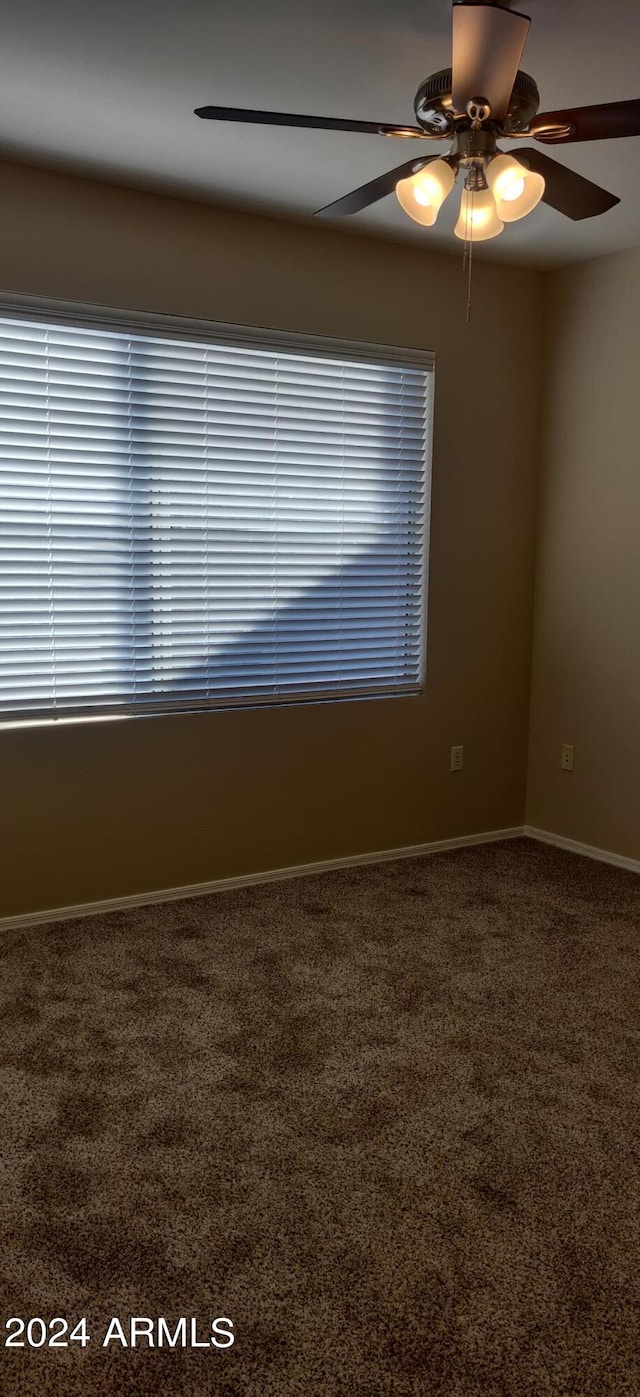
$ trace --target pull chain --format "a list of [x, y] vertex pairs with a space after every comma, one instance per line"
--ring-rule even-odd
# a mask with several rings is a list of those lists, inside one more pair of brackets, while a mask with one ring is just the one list
[[473, 241], [471, 238], [469, 242], [468, 265], [467, 298], [466, 319], [469, 324], [471, 317], [472, 276], [472, 267]]
[[463, 258], [463, 273], [467, 270], [467, 291], [466, 322], [470, 323], [471, 313], [472, 271], [472, 263], [473, 241], [472, 237], [473, 217], [473, 205], [474, 193], [473, 189], [466, 189], [467, 196], [465, 218], [465, 236]]

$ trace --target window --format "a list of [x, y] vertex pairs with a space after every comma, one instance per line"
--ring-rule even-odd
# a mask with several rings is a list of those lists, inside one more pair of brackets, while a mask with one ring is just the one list
[[428, 354], [165, 320], [123, 317], [15, 306], [0, 308], [0, 718], [10, 720], [416, 692], [422, 678], [431, 362]]

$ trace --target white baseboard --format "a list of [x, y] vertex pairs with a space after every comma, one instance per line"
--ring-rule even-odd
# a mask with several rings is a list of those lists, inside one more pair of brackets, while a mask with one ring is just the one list
[[208, 895], [216, 892], [274, 881], [317, 874], [349, 867], [422, 856], [470, 846], [522, 837], [525, 832], [522, 826], [461, 836], [434, 842], [342, 857], [289, 867], [246, 874], [196, 884], [139, 893], [53, 909], [42, 910], [0, 918], [0, 930], [77, 918], [147, 905]]
[[558, 834], [525, 825], [523, 832], [525, 836], [534, 840], [556, 846], [563, 849], [640, 874], [640, 860], [635, 859], [582, 843]]

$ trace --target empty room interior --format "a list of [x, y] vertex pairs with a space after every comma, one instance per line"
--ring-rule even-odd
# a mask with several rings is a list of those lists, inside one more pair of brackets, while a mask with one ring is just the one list
[[0, 1392], [21, 1397], [638, 1397], [640, 1277], [640, 11], [627, 0], [451, 4], [451, 0], [271, 0], [2, 1], [0, 217]]

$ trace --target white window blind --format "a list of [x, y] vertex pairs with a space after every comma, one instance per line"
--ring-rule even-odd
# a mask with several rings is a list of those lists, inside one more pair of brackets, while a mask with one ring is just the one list
[[0, 719], [289, 701], [300, 698], [413, 692], [421, 683], [424, 620], [425, 544], [431, 374], [428, 357], [270, 336], [190, 333], [137, 323], [134, 327], [0, 311]]

